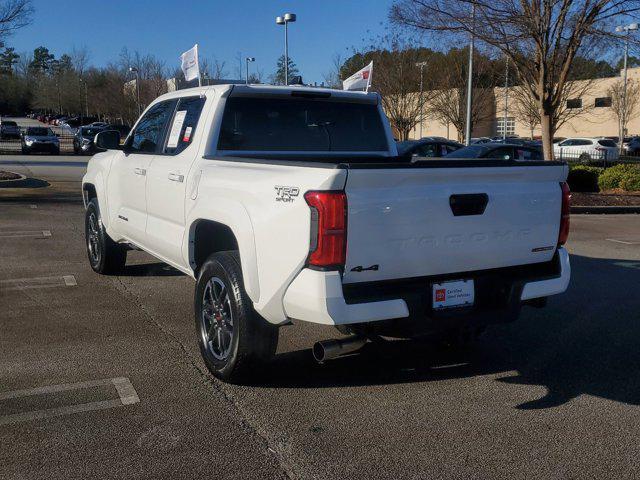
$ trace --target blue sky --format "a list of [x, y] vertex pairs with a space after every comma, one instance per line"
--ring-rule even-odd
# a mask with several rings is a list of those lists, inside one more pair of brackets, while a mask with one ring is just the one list
[[57, 57], [75, 47], [87, 47], [91, 54], [91, 65], [100, 66], [116, 60], [122, 47], [145, 54], [151, 53], [163, 60], [171, 67], [179, 66], [178, 55], [198, 42], [201, 56], [226, 61], [228, 73], [232, 76], [236, 69], [238, 51], [244, 56], [255, 56], [258, 68], [268, 75], [274, 71], [276, 62], [284, 47], [284, 28], [275, 24], [275, 17], [290, 11], [298, 15], [298, 22], [290, 25], [290, 55], [299, 67], [305, 82], [323, 81], [322, 74], [330, 70], [332, 57], [337, 52], [347, 58], [352, 48], [361, 46], [374, 35], [382, 32], [391, 0], [323, 0], [301, 1], [247, 0], [193, 0], [189, 1], [149, 0], [32, 0], [36, 11], [33, 24], [21, 30], [5, 42], [19, 52], [30, 51], [41, 45], [46, 46]]

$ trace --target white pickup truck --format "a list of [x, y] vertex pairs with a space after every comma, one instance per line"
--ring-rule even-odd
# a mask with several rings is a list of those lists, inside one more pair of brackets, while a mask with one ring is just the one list
[[118, 132], [108, 131], [97, 134], [95, 142], [104, 151], [91, 158], [82, 185], [86, 214], [86, 241], [90, 265], [98, 273], [116, 273], [124, 267], [128, 249], [141, 249], [197, 280], [194, 300], [197, 337], [204, 360], [213, 375], [228, 381], [240, 381], [276, 351], [279, 326], [299, 321], [331, 325], [352, 336], [344, 340], [317, 343], [312, 350], [320, 361], [360, 347], [368, 339], [387, 337], [410, 338], [434, 332], [477, 331], [488, 324], [515, 320], [523, 304], [543, 305], [546, 297], [566, 290], [570, 275], [569, 255], [563, 246], [568, 236], [570, 195], [566, 185], [567, 167], [564, 163], [493, 160], [412, 160], [398, 157], [392, 133], [377, 94], [301, 87], [219, 85], [179, 91], [158, 97], [145, 111], [121, 147]]

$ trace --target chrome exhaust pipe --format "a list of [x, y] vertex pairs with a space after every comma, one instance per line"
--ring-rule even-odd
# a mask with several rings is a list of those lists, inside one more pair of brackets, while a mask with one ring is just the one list
[[317, 362], [321, 364], [328, 360], [334, 359], [340, 356], [357, 351], [365, 345], [368, 340], [364, 337], [355, 335], [344, 339], [320, 341], [314, 344], [312, 350], [314, 358]]

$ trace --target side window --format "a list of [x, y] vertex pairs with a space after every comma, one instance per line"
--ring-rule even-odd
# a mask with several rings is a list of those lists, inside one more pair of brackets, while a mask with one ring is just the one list
[[513, 160], [513, 149], [509, 147], [502, 147], [494, 150], [486, 157], [489, 158], [509, 160]]
[[562, 142], [558, 145], [561, 147], [573, 146], [574, 145], [574, 141], [572, 140], [566, 140]]
[[202, 97], [188, 97], [180, 99], [171, 123], [164, 152], [165, 154], [175, 155], [181, 152], [191, 144], [206, 99]]
[[127, 147], [128, 151], [136, 153], [152, 153], [156, 152], [158, 143], [161, 141], [165, 126], [172, 113], [176, 101], [170, 100], [155, 105], [143, 116], [136, 127], [134, 132], [130, 135]]
[[524, 149], [517, 149], [516, 151], [518, 160], [535, 161], [542, 160], [542, 155], [540, 150], [536, 149], [528, 149], [522, 148]]
[[424, 144], [417, 149], [416, 152], [420, 157], [428, 157], [430, 158], [439, 156], [439, 153], [437, 149], [437, 145], [435, 144]]

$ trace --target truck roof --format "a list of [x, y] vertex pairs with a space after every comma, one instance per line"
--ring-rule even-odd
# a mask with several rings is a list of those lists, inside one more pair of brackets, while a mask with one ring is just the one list
[[260, 84], [241, 85], [235, 84], [220, 84], [216, 85], [189, 88], [179, 90], [165, 94], [157, 98], [154, 102], [160, 100], [205, 94], [208, 92], [228, 92], [232, 91], [234, 95], [242, 96], [279, 95], [290, 95], [294, 92], [304, 94], [301, 96], [323, 96], [335, 98], [356, 100], [357, 102], [378, 103], [379, 97], [378, 93], [372, 92], [348, 91], [335, 89], [303, 86], [279, 86]]

